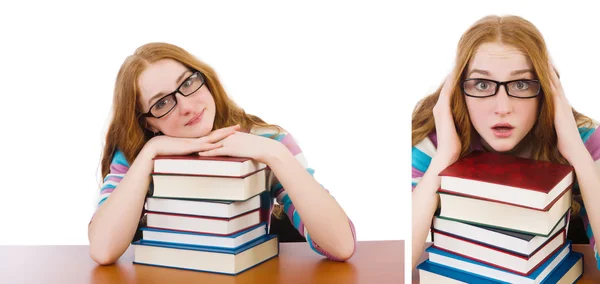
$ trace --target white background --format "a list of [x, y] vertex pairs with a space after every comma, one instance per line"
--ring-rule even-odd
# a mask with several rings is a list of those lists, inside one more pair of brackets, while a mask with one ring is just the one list
[[121, 62], [139, 46], [150, 41], [166, 41], [182, 46], [215, 68], [230, 95], [249, 112], [286, 128], [298, 139], [319, 181], [329, 189], [356, 225], [359, 240], [410, 239], [410, 115], [417, 101], [436, 89], [451, 69], [459, 37], [474, 21], [488, 14], [518, 14], [533, 22], [544, 35], [552, 57], [562, 76], [562, 83], [568, 98], [576, 109], [599, 120], [598, 104], [600, 71], [598, 7], [557, 5], [539, 1], [500, 2], [466, 1], [422, 2], [411, 6], [371, 1], [310, 4], [306, 2], [291, 4], [275, 2], [205, 3], [194, 1], [163, 4], [146, 3], [84, 5], [53, 1], [49, 3], [24, 3], [17, 7], [0, 7], [0, 84], [4, 104], [0, 113], [2, 124], [2, 197], [0, 201], [0, 244], [87, 244], [87, 224], [95, 208], [99, 187], [99, 165], [102, 146], [110, 110], [115, 77]]
[[149, 2], [85, 5], [52, 1], [26, 4], [2, 10], [2, 28], [2, 92], [5, 99], [2, 115], [4, 160], [10, 161], [3, 172], [3, 195], [0, 199], [0, 244], [88, 244], [87, 225], [96, 207], [101, 179], [99, 175], [101, 152], [111, 107], [115, 79], [121, 63], [140, 45], [154, 41], [163, 41], [180, 45], [216, 69], [227, 92], [246, 111], [285, 128], [297, 138], [319, 182], [329, 190], [354, 222], [359, 240], [405, 239], [408, 231], [408, 201], [407, 180], [397, 166], [408, 163], [407, 156], [400, 160], [401, 152], [408, 153], [406, 147], [399, 147], [400, 137], [409, 137], [408, 130], [397, 125], [407, 125], [409, 116], [399, 108], [400, 79], [400, 22], [395, 9], [389, 5], [363, 2], [359, 4], [318, 4], [241, 1], [237, 4], [191, 1], [156, 4]]

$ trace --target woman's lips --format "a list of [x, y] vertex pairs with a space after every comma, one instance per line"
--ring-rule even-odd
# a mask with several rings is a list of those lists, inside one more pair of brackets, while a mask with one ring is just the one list
[[499, 138], [506, 138], [510, 137], [513, 131], [514, 127], [511, 125], [507, 123], [501, 123], [497, 124], [492, 127], [491, 128], [494, 135]]
[[204, 111], [202, 111], [202, 112], [195, 116], [186, 123], [185, 126], [189, 126], [197, 124], [201, 119], [203, 115]]

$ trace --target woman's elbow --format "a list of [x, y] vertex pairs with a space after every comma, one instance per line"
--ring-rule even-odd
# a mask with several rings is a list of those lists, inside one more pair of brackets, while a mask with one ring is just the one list
[[110, 265], [116, 262], [120, 256], [121, 253], [118, 252], [115, 246], [110, 243], [111, 242], [102, 241], [102, 238], [97, 238], [100, 236], [95, 236], [89, 232], [89, 239], [90, 243], [89, 248], [90, 257], [97, 263], [101, 265]]
[[339, 245], [335, 248], [334, 257], [335, 260], [344, 262], [349, 260], [354, 254], [356, 249], [356, 247], [355, 249], [356, 243], [352, 242], [351, 244], [345, 245]]
[[102, 246], [93, 244], [90, 244], [90, 255], [93, 260], [100, 265], [109, 265], [113, 264], [118, 260], [119, 256], [115, 253], [110, 251], [106, 246]]

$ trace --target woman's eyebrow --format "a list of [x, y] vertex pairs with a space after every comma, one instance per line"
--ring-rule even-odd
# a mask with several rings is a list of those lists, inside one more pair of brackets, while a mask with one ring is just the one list
[[[165, 93], [161, 92], [159, 92], [150, 98], [149, 103], [150, 104], [152, 104], [153, 101], [158, 98], [165, 95]], [[186, 70], [177, 78], [175, 82], [176, 84], [180, 82], [186, 74], [190, 72], [189, 70]]]
[[485, 76], [490, 76], [490, 72], [485, 70], [477, 69], [473, 69], [469, 72], [468, 76], [470, 76], [474, 73], [478, 73]]
[[523, 74], [528, 73], [534, 74], [533, 70], [529, 69], [519, 69], [521, 70], [516, 70], [512, 72], [511, 71], [511, 75], [519, 75]]
[[[529, 73], [534, 74], [533, 70], [529, 69], [520, 69], [511, 72], [511, 75], [521, 75], [527, 73]], [[468, 75], [469, 76], [474, 73], [476, 73], [487, 76], [490, 76], [490, 72], [486, 70], [478, 69], [474, 69], [470, 71]]]

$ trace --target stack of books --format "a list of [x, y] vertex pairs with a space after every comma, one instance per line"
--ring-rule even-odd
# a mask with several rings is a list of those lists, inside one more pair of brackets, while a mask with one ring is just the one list
[[421, 283], [564, 283], [573, 283], [582, 275], [583, 263], [582, 254], [572, 251], [570, 241], [566, 239], [572, 198], [572, 187], [574, 180], [574, 170], [571, 166], [532, 160], [504, 154], [475, 151], [440, 172], [441, 186], [439, 190], [441, 209], [439, 216], [435, 216], [432, 227], [433, 243], [427, 250], [430, 258], [418, 266]]
[[153, 186], [153, 195], [146, 199], [147, 227], [142, 228], [142, 239], [132, 243], [134, 247], [134, 263], [148, 265], [217, 273], [235, 275], [277, 256], [279, 252], [279, 245], [277, 235], [268, 235], [267, 220], [261, 219], [261, 194], [266, 193], [266, 165], [247, 158], [221, 157], [200, 157], [196, 155], [191, 156], [159, 156], [154, 159]]

